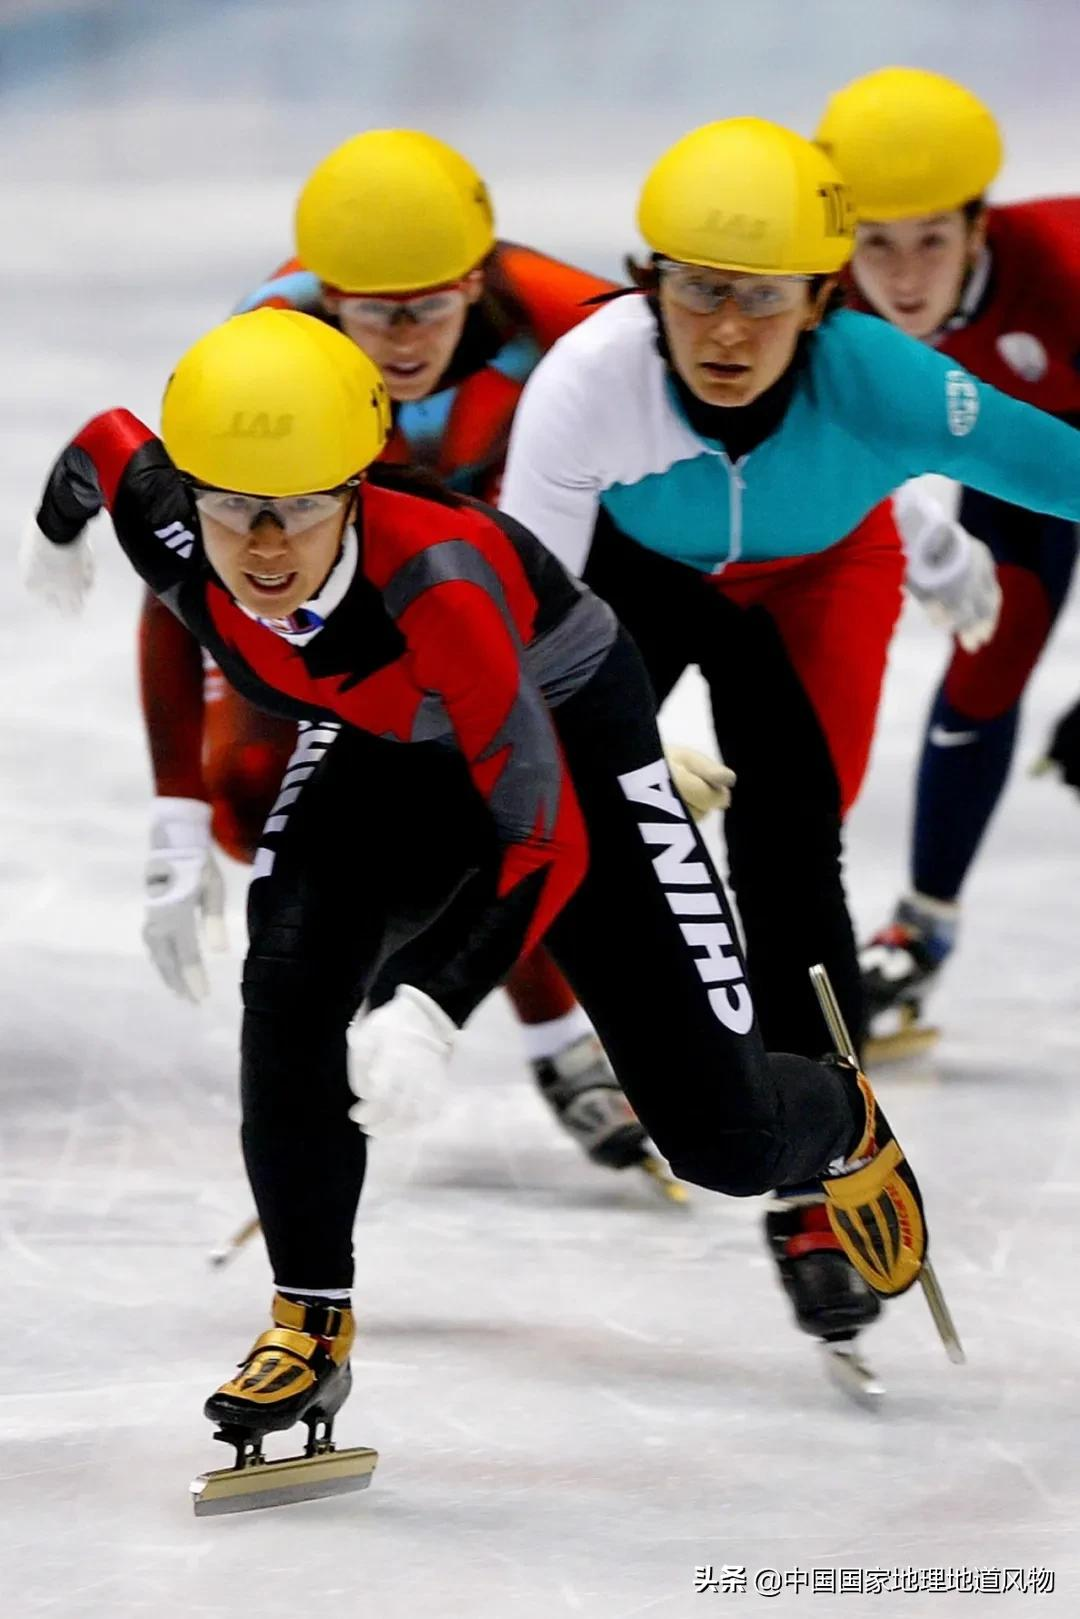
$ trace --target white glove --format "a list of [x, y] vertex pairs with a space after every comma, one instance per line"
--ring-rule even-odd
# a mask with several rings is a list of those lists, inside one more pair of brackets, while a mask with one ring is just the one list
[[349, 1085], [360, 1100], [349, 1110], [349, 1116], [368, 1136], [405, 1129], [434, 1117], [442, 1108], [448, 1089], [447, 1068], [459, 1029], [435, 1001], [414, 986], [400, 985], [389, 1002], [366, 1015], [349, 1038]]
[[694, 749], [680, 745], [672, 745], [665, 748], [665, 755], [669, 771], [676, 789], [695, 821], [699, 821], [713, 809], [724, 810], [730, 805], [731, 789], [736, 779], [734, 772], [714, 759]]
[[54, 544], [43, 533], [32, 517], [23, 530], [18, 551], [18, 563], [23, 583], [29, 592], [63, 615], [72, 617], [80, 614], [91, 587], [94, 574], [93, 550], [85, 534], [67, 544]]
[[224, 921], [225, 885], [212, 851], [210, 831], [211, 807], [204, 801], [161, 796], [154, 801], [149, 853], [145, 877], [146, 905], [142, 935], [153, 962], [170, 990], [195, 1004], [206, 998], [210, 991], [200, 945], [200, 922], [207, 947], [218, 952], [226, 948]]
[[956, 635], [963, 649], [970, 654], [988, 642], [994, 634], [1000, 613], [1002, 594], [993, 557], [987, 546], [946, 515], [934, 499], [916, 484], [907, 484], [893, 495], [894, 510], [907, 556], [907, 588], [926, 608], [930, 617]]

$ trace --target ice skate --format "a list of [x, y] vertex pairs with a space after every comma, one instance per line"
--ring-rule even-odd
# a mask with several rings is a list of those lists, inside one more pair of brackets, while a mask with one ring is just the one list
[[904, 1293], [918, 1280], [947, 1355], [957, 1365], [966, 1358], [927, 1252], [927, 1234], [921, 1194], [913, 1172], [855, 1058], [853, 1044], [825, 967], [819, 964], [810, 968], [811, 980], [834, 1044], [835, 1054], [828, 1059], [852, 1089], [863, 1115], [863, 1130], [853, 1151], [831, 1165], [821, 1183], [831, 1229], [857, 1272], [877, 1294], [888, 1297]]
[[831, 1227], [822, 1189], [809, 1186], [779, 1192], [765, 1211], [765, 1235], [799, 1328], [821, 1344], [827, 1375], [846, 1396], [862, 1406], [875, 1407], [886, 1391], [859, 1352], [859, 1334], [881, 1316], [880, 1299], [846, 1257]]
[[[236, 1448], [235, 1466], [201, 1475], [190, 1485], [196, 1515], [222, 1514], [291, 1503], [365, 1489], [377, 1463], [377, 1452], [366, 1447], [337, 1451], [332, 1442], [333, 1421], [351, 1388], [349, 1356], [355, 1333], [352, 1310], [331, 1305], [305, 1305], [275, 1294], [272, 1309], [273, 1327], [258, 1338], [234, 1376], [207, 1400], [204, 1414], [217, 1425], [214, 1437]], [[308, 1439], [303, 1454], [280, 1461], [268, 1461], [261, 1452], [265, 1435], [290, 1428], [300, 1422], [308, 1428]]]
[[863, 1051], [867, 1064], [907, 1058], [931, 1047], [939, 1037], [941, 1030], [923, 1021], [923, 1002], [935, 984], [955, 941], [957, 906], [911, 895], [899, 902], [891, 922], [876, 934], [862, 950], [859, 959], [871, 1033]]
[[648, 1178], [649, 1184], [668, 1202], [685, 1206], [689, 1200], [687, 1188], [672, 1176], [665, 1162], [656, 1154], [619, 1085], [596, 1036], [587, 1034], [554, 1056], [536, 1060], [532, 1065], [539, 1089], [561, 1125], [594, 1163], [613, 1170], [638, 1169]]

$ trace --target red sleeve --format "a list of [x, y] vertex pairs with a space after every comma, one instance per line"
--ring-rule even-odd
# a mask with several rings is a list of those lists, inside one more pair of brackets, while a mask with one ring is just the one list
[[206, 800], [209, 796], [204, 783], [202, 765], [204, 704], [202, 651], [194, 636], [165, 605], [148, 591], [144, 598], [139, 627], [139, 673], [141, 698], [156, 794]]
[[498, 271], [505, 281], [507, 291], [524, 312], [527, 323], [542, 350], [546, 351], [562, 336], [594, 311], [588, 300], [614, 290], [614, 283], [525, 247], [510, 243], [501, 243], [498, 250]]

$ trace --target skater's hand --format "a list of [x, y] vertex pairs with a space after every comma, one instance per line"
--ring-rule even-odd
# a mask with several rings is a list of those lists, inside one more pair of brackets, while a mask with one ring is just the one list
[[1080, 700], [1058, 720], [1052, 733], [1045, 757], [1035, 768], [1036, 773], [1049, 769], [1056, 769], [1061, 781], [1080, 792]]
[[713, 809], [726, 810], [731, 801], [731, 789], [736, 779], [734, 772], [716, 760], [692, 748], [680, 745], [672, 745], [665, 748], [665, 756], [674, 786], [695, 821], [699, 821]]
[[67, 544], [54, 544], [40, 529], [35, 518], [31, 518], [24, 528], [18, 551], [18, 565], [25, 588], [53, 610], [71, 618], [80, 614], [93, 582], [94, 570], [93, 552], [85, 534]]
[[1002, 594], [993, 557], [987, 546], [946, 515], [937, 502], [917, 484], [907, 484], [894, 495], [894, 509], [907, 554], [907, 589], [925, 606], [930, 617], [955, 634], [965, 652], [975, 652], [992, 638], [1000, 615]]
[[400, 985], [389, 1002], [366, 1015], [349, 1038], [349, 1085], [360, 1100], [349, 1110], [349, 1117], [368, 1135], [378, 1135], [408, 1128], [433, 1117], [442, 1107], [448, 1088], [447, 1069], [458, 1031], [454, 1023], [432, 998], [411, 985]]
[[159, 796], [155, 801], [151, 829], [151, 848], [145, 872], [146, 905], [142, 935], [153, 962], [167, 986], [182, 998], [197, 1004], [209, 995], [209, 985], [202, 957], [200, 931], [209, 949], [222, 952], [226, 947], [224, 922], [225, 884], [210, 846], [210, 805], [199, 800]]

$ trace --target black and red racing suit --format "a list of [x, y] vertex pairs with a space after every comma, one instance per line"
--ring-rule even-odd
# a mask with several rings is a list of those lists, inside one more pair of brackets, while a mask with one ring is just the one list
[[244, 1153], [278, 1285], [301, 1291], [350, 1286], [352, 1227], [366, 1163], [364, 1137], [350, 1122], [346, 1030], [380, 970], [397, 955], [410, 957], [410, 976], [459, 1023], [542, 934], [581, 1000], [644, 1127], [680, 1177], [739, 1196], [811, 1179], [852, 1150], [864, 1127], [865, 1111], [851, 1078], [804, 1058], [764, 1052], [729, 901], [693, 823], [671, 786], [655, 725], [655, 701], [637, 651], [607, 606], [573, 578], [527, 529], [477, 503], [365, 484], [336, 564], [315, 599], [285, 622], [261, 622], [233, 600], [206, 561], [190, 489], [150, 431], [125, 411], [95, 417], [61, 454], [49, 477], [37, 524], [53, 544], [71, 543], [103, 504], [134, 567], [249, 700], [305, 723], [255, 858], [250, 888], [241, 1072]]

